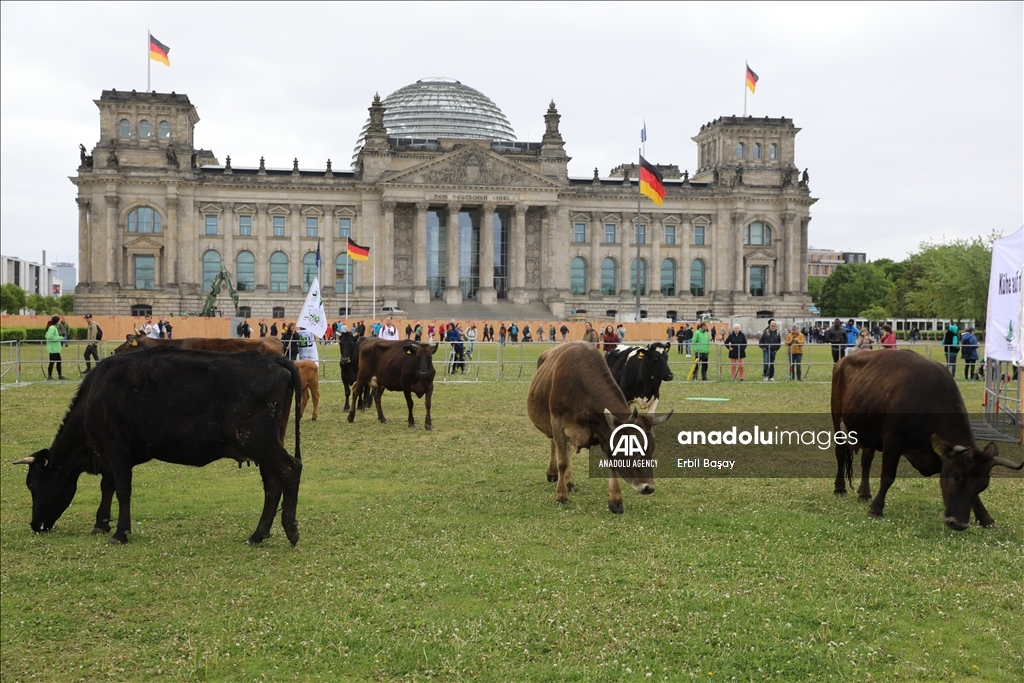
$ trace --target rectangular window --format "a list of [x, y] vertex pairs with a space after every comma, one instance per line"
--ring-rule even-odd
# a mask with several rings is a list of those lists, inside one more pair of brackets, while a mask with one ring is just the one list
[[145, 289], [150, 290], [154, 289], [155, 283], [155, 256], [151, 255], [134, 255], [135, 285], [135, 289]]
[[676, 227], [668, 224], [665, 228], [665, 238], [664, 243], [667, 245], [672, 245], [676, 244]]
[[705, 245], [705, 226], [694, 226], [694, 245]]
[[347, 239], [351, 234], [351, 218], [339, 218], [339, 237], [342, 239]]
[[574, 223], [573, 240], [574, 243], [586, 243], [586, 225], [583, 223]]
[[244, 216], [239, 216], [239, 236], [252, 236], [252, 217], [243, 215]]
[[615, 236], [616, 228], [615, 224], [605, 224], [605, 235], [604, 242], [608, 244], [614, 244], [616, 235]]
[[318, 217], [306, 217], [306, 237], [318, 237]]
[[751, 296], [765, 296], [766, 274], [766, 266], [750, 266], [750, 292]]
[[217, 215], [206, 215], [205, 218], [205, 235], [217, 235]]
[[646, 244], [646, 225], [642, 224], [638, 224], [636, 232], [636, 243], [641, 244]]
[[285, 216], [273, 216], [273, 231], [272, 233], [273, 237], [285, 237]]

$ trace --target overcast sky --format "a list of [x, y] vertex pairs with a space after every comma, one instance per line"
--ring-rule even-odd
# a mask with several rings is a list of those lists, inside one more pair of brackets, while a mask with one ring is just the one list
[[382, 97], [420, 78], [453, 77], [489, 96], [505, 113], [520, 140], [539, 141], [548, 101], [555, 100], [573, 176], [585, 177], [635, 159], [643, 120], [647, 120], [647, 159], [694, 171], [697, 147], [690, 139], [706, 121], [743, 112], [744, 60], [760, 75], [756, 94], [748, 97], [748, 115], [792, 117], [797, 127], [796, 162], [809, 170], [813, 197], [810, 245], [902, 260], [924, 240], [1014, 232], [1024, 221], [1024, 15], [1021, 4], [662, 3], [418, 3], [412, 4], [4, 3], [0, 25], [2, 252], [13, 257], [77, 261], [77, 211], [70, 176], [77, 172], [79, 142], [91, 149], [98, 139], [99, 115], [94, 103], [103, 89], [146, 90], [147, 29], [170, 48], [171, 68], [152, 62], [152, 89], [187, 94], [200, 114], [195, 143], [238, 166], [255, 166], [264, 155], [268, 166], [289, 168], [295, 156], [302, 167], [346, 169], [375, 91]]

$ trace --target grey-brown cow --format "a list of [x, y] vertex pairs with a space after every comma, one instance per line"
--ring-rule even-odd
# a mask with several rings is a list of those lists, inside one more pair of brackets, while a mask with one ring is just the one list
[[140, 334], [127, 334], [125, 342], [118, 346], [113, 353], [118, 354], [134, 352], [165, 347], [224, 352], [238, 352], [251, 350], [270, 355], [284, 355], [284, 347], [277, 338], [242, 339], [204, 338], [154, 339]]
[[[528, 396], [527, 407], [531, 422], [550, 439], [550, 454], [547, 476], [549, 482], [556, 482], [556, 503], [567, 504], [569, 492], [575, 489], [572, 477], [569, 447], [574, 447], [577, 454], [581, 449], [599, 446], [607, 457], [612, 460], [611, 436], [614, 428], [625, 423], [635, 424], [647, 438], [647, 460], [653, 455], [655, 447], [653, 427], [665, 421], [671, 414], [657, 416], [632, 414], [623, 393], [616, 383], [602, 354], [591, 344], [584, 342], [573, 342], [560, 345], [541, 354]], [[618, 477], [625, 478], [635, 490], [647, 495], [654, 491], [654, 473], [651, 467], [613, 468], [609, 469], [608, 507], [613, 513], [621, 514], [624, 508]]]

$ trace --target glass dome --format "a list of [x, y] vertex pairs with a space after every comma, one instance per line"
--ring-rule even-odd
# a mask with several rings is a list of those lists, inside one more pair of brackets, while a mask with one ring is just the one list
[[[516, 141], [514, 131], [502, 111], [484, 94], [453, 79], [433, 78], [423, 79], [399, 89], [387, 96], [382, 102], [385, 108], [384, 121], [389, 137], [415, 139], [419, 142], [441, 138], [451, 138]], [[362, 146], [369, 123], [368, 118], [363, 127], [355, 151], [357, 155]]]

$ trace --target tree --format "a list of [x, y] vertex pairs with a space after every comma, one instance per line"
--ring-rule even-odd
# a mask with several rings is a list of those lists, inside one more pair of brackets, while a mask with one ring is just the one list
[[817, 276], [809, 276], [807, 279], [807, 292], [814, 304], [820, 306], [820, 296], [825, 278]]
[[987, 238], [956, 239], [948, 243], [924, 242], [921, 246], [921, 251], [911, 257], [912, 265], [903, 273], [905, 277], [913, 267], [913, 283], [908, 283], [904, 296], [909, 308], [918, 313], [918, 317], [933, 317], [982, 321], [986, 319], [989, 277], [991, 266], [992, 242], [999, 237], [995, 233]]
[[828, 317], [837, 316], [845, 317], [858, 315], [862, 311], [875, 306], [884, 306], [892, 289], [892, 285], [885, 275], [883, 270], [873, 263], [841, 264], [823, 282], [820, 297], [821, 314]]
[[20, 313], [26, 306], [26, 293], [18, 286], [12, 283], [8, 283], [0, 286], [0, 310], [7, 314], [16, 315]]
[[58, 306], [62, 312], [66, 315], [74, 313], [74, 298], [73, 294], [64, 294], [58, 298]]

